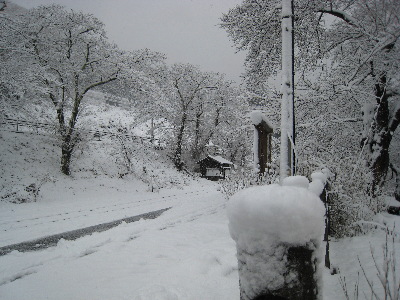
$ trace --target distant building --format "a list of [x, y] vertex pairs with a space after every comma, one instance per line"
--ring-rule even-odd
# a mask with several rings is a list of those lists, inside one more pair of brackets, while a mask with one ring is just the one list
[[233, 167], [233, 163], [225, 159], [220, 156], [214, 156], [208, 155], [207, 157], [197, 162], [200, 166], [200, 172], [202, 176], [206, 178], [211, 180], [215, 180], [224, 179], [229, 172], [230, 172]]

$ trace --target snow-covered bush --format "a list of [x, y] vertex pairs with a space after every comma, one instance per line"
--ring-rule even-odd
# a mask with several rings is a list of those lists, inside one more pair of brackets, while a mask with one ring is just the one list
[[350, 172], [342, 173], [335, 178], [331, 177], [329, 184], [329, 190], [327, 193], [327, 203], [329, 206], [331, 236], [338, 238], [346, 236], [352, 236], [366, 232], [371, 229], [375, 228], [375, 226], [369, 226], [369, 222], [374, 221], [377, 215], [386, 209], [386, 198], [388, 193], [384, 191], [372, 195], [368, 192], [370, 187], [366, 178], [368, 175], [368, 169], [360, 165], [357, 171], [352, 173]]
[[253, 169], [247, 169], [243, 168], [243, 169], [233, 172], [227, 176], [225, 180], [220, 181], [221, 187], [221, 192], [228, 198], [233, 195], [237, 192], [241, 190], [249, 187], [254, 186], [266, 185], [276, 183], [279, 181], [279, 177], [277, 173], [274, 168], [269, 169], [264, 175], [261, 175]]

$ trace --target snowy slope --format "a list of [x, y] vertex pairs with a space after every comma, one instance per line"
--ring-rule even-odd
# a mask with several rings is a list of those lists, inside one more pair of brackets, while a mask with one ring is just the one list
[[[57, 247], [36, 252], [22, 253], [15, 251], [0, 258], [0, 299], [156, 299], [162, 297], [185, 299], [196, 298], [197, 293], [212, 292], [210, 299], [219, 299], [227, 292], [227, 299], [238, 293], [234, 243], [228, 237], [224, 207], [226, 200], [215, 184], [204, 180], [195, 180], [175, 171], [162, 152], [153, 151], [146, 145], [130, 145], [137, 150], [135, 160], [137, 166], [132, 175], [122, 178], [118, 176], [121, 167], [118, 160], [119, 149], [114, 140], [103, 136], [100, 142], [89, 139], [78, 151], [73, 162], [73, 177], [68, 177], [60, 174], [58, 140], [48, 131], [36, 132], [30, 128], [19, 128], [21, 132], [16, 132], [12, 125], [2, 125], [0, 133], [1, 192], [0, 211], [0, 247], [45, 236], [114, 220], [168, 207], [173, 208], [152, 222], [144, 221], [123, 225], [103, 233], [98, 233], [72, 241], [60, 241]], [[97, 113], [84, 115], [82, 125], [105, 126], [111, 121], [126, 128], [129, 122], [129, 113], [112, 107], [114, 114], [102, 106], [91, 107]], [[40, 190], [36, 196], [27, 189], [34, 184]], [[170, 274], [186, 272], [184, 283], [181, 278]], [[220, 293], [216, 292], [221, 286], [225, 287]], [[147, 171], [143, 175], [144, 165]], [[220, 240], [221, 235], [227, 238]]]

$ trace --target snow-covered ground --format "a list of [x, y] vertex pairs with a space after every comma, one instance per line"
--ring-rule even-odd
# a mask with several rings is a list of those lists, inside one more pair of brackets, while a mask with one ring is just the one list
[[[220, 191], [218, 183], [188, 177], [176, 172], [161, 153], [134, 152], [136, 168], [133, 175], [119, 178], [118, 145], [111, 140], [104, 139], [100, 142], [89, 141], [83, 152], [74, 157], [73, 176], [67, 177], [60, 174], [58, 168], [59, 150], [56, 139], [49, 134], [15, 133], [8, 130], [0, 130], [0, 198], [0, 247], [53, 234], [89, 226], [168, 207], [173, 207], [154, 220], [146, 220], [120, 225], [110, 230], [85, 236], [74, 241], [61, 240], [57, 246], [34, 252], [21, 252], [15, 251], [0, 257], [0, 300], [85, 299], [239, 299], [239, 283], [236, 255], [236, 246], [229, 233], [226, 212], [227, 199]], [[326, 268], [323, 273], [323, 299], [346, 299], [339, 280], [345, 280], [351, 298], [358, 281], [359, 299], [369, 299], [370, 292], [358, 259], [365, 270], [368, 278], [374, 281], [374, 289], [381, 290], [370, 248], [373, 247], [378, 267], [382, 266], [383, 253], [382, 247], [385, 243], [385, 233], [379, 228], [365, 235], [331, 242], [331, 263], [340, 273], [332, 276]], [[379, 223], [386, 222], [391, 229], [397, 221], [394, 237], [396, 252], [400, 252], [399, 217], [383, 214]], [[32, 193], [25, 189], [33, 184], [41, 188], [34, 203]], [[397, 281], [400, 277], [399, 259], [396, 263]], [[28, 203], [15, 204], [9, 201], [19, 199]]]
[[[125, 183], [121, 181], [120, 191], [114, 191], [110, 196], [107, 205], [111, 208], [117, 207], [123, 197], [133, 205], [126, 209], [118, 209], [109, 215], [110, 219], [124, 215], [137, 214], [146, 210], [171, 206], [173, 207], [155, 220], [144, 220], [119, 226], [105, 232], [97, 233], [71, 241], [61, 240], [57, 246], [35, 252], [22, 253], [15, 251], [0, 258], [0, 299], [202, 299], [239, 299], [238, 279], [235, 242], [230, 238], [225, 208], [227, 199], [218, 191], [218, 186], [211, 182], [201, 180], [181, 190], [156, 193], [141, 193], [137, 195], [124, 189]], [[93, 199], [103, 198], [103, 190], [93, 190], [85, 195], [75, 199], [71, 205], [65, 205], [64, 201], [55, 201], [52, 205], [39, 203], [14, 205], [12, 212], [9, 205], [1, 204], [2, 220], [8, 209], [9, 216], [6, 220], [25, 220], [26, 229], [8, 227], [9, 233], [4, 235], [5, 222], [1, 223], [2, 236], [8, 236], [7, 241], [18, 241], [42, 235], [46, 227], [48, 234], [62, 230], [76, 228], [75, 224], [88, 224], [105, 221], [104, 212], [100, 210], [86, 211], [93, 203]], [[358, 263], [358, 257], [378, 287], [370, 251], [370, 244], [375, 247], [378, 262], [382, 259], [381, 246], [385, 241], [385, 235], [378, 231], [365, 236], [343, 240], [331, 243], [332, 263], [340, 270], [340, 274], [332, 276], [326, 269], [324, 273], [324, 299], [346, 299], [339, 283], [339, 277], [345, 278], [350, 294], [360, 276], [360, 290], [369, 293]], [[76, 214], [68, 221], [62, 220], [70, 208], [85, 210], [85, 214]], [[155, 203], [151, 204], [146, 203], [146, 199], [153, 199]], [[399, 238], [395, 244], [399, 250]], [[47, 222], [51, 219], [57, 222]], [[42, 225], [35, 225], [42, 221]]]
[[[200, 182], [187, 189], [166, 193], [142, 195], [137, 196], [130, 194], [131, 203], [136, 203], [136, 208], [129, 208], [131, 215], [155, 207], [139, 200], [148, 198], [159, 199], [158, 207], [172, 206], [173, 208], [154, 220], [143, 220], [134, 223], [124, 224], [105, 232], [93, 234], [74, 241], [60, 241], [56, 247], [36, 252], [20, 253], [16, 251], [0, 258], [0, 299], [238, 299], [238, 281], [234, 243], [229, 237], [225, 208], [226, 200], [217, 190], [214, 183]], [[32, 236], [40, 235], [45, 225], [28, 227], [25, 231], [30, 232]], [[93, 210], [91, 220], [104, 221], [104, 213]], [[67, 225], [71, 228], [86, 217], [79, 215]], [[54, 213], [52, 209], [43, 208], [40, 214], [46, 216]], [[32, 219], [25, 224], [38, 224], [37, 220]], [[21, 229], [15, 229], [16, 235], [22, 235]], [[52, 224], [48, 224], [49, 234], [53, 229]], [[110, 199], [110, 203], [118, 204], [118, 200]], [[100, 192], [92, 192], [93, 197], [98, 196]], [[88, 207], [89, 201], [82, 207]], [[127, 209], [123, 214], [129, 214]], [[57, 225], [58, 230], [63, 225]]]

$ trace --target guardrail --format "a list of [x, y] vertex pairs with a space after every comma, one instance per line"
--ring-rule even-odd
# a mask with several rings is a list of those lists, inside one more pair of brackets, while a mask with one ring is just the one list
[[[147, 137], [132, 135], [122, 132], [113, 132], [108, 130], [100, 129], [90, 129], [76, 128], [75, 130], [80, 133], [89, 136], [91, 135], [93, 140], [100, 141], [102, 137], [109, 137], [120, 138], [143, 144], [145, 142], [151, 143], [157, 145], [159, 145], [158, 139]], [[44, 130], [53, 134], [56, 134], [59, 128], [58, 124], [52, 124], [48, 123], [36, 122], [28, 120], [15, 119], [9, 118], [0, 119], [0, 125], [10, 125], [14, 127], [12, 131], [20, 133], [27, 132], [22, 129], [30, 128], [33, 129], [36, 134], [39, 134], [39, 129]]]

